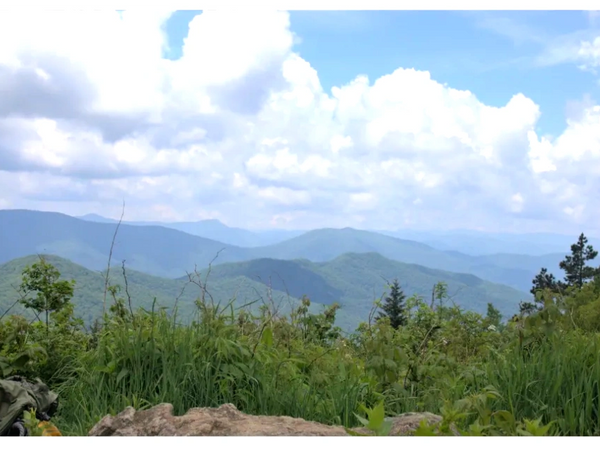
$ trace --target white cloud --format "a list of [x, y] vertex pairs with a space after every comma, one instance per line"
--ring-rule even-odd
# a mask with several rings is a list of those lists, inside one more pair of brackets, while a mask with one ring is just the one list
[[[600, 188], [600, 107], [589, 104], [582, 108], [582, 113], [569, 119], [566, 130], [554, 140], [535, 134], [541, 111], [532, 100], [517, 92], [502, 108], [485, 105], [470, 91], [458, 90], [435, 81], [428, 72], [401, 68], [374, 81], [359, 75], [347, 85], [324, 92], [315, 69], [293, 51], [294, 36], [286, 12], [245, 12], [241, 13], [207, 12], [194, 18], [179, 61], [161, 58], [167, 43], [161, 26], [170, 15], [166, 12], [16, 14], [4, 12], [0, 18], [0, 92], [10, 93], [0, 101], [0, 203], [2, 207], [52, 209], [74, 214], [96, 212], [117, 217], [124, 198], [129, 219], [190, 220], [213, 217], [241, 227], [344, 227], [398, 228], [404, 225], [500, 229], [515, 225], [522, 230], [560, 230], [581, 226], [592, 227], [600, 218], [593, 202]], [[599, 41], [592, 41], [575, 56], [592, 67]]]
[[595, 68], [600, 66], [600, 35], [592, 41], [585, 41], [581, 42], [580, 47], [577, 53], [578, 57], [582, 62], [581, 68], [585, 70], [592, 70]]

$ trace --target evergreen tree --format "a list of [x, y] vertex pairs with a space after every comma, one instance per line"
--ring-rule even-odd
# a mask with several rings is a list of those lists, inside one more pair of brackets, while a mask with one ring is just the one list
[[530, 315], [541, 310], [541, 308], [538, 304], [540, 303], [534, 303], [526, 301], [523, 301], [519, 303], [519, 313], [522, 315]]
[[487, 307], [487, 312], [486, 317], [489, 323], [494, 326], [498, 328], [501, 324], [502, 316], [499, 310], [495, 308], [493, 304], [488, 302]]
[[382, 308], [383, 312], [378, 315], [378, 319], [385, 317], [389, 318], [392, 327], [395, 329], [405, 325], [407, 320], [406, 315], [405, 296], [399, 284], [397, 278], [391, 286], [391, 292], [385, 299]]
[[547, 268], [541, 268], [540, 273], [532, 280], [533, 286], [529, 292], [535, 296], [537, 292], [545, 289], [549, 289], [554, 292], [558, 291], [562, 284], [556, 280], [554, 275], [547, 272]]
[[582, 232], [577, 242], [571, 246], [571, 255], [567, 256], [560, 264], [560, 268], [564, 270], [566, 274], [565, 279], [567, 286], [574, 286], [578, 288], [582, 288], [584, 283], [588, 281], [598, 274], [598, 269], [586, 265], [586, 262], [595, 259], [599, 251], [595, 251], [591, 245], [587, 245], [587, 239]]

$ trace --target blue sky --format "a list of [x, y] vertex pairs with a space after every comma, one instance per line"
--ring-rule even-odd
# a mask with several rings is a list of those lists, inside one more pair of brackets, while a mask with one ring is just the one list
[[[370, 82], [401, 67], [429, 71], [435, 80], [453, 87], [471, 91], [484, 103], [499, 107], [505, 105], [515, 93], [521, 92], [541, 106], [542, 113], [536, 128], [540, 134], [559, 135], [566, 127], [566, 115], [580, 103], [600, 99], [600, 83], [592, 73], [582, 71], [568, 61], [540, 61], [553, 45], [569, 39], [591, 35], [600, 30], [600, 21], [593, 20], [588, 12], [580, 11], [337, 11], [292, 11], [291, 16], [291, 30], [300, 38], [294, 49], [317, 70], [323, 88], [329, 91], [331, 87], [344, 85], [360, 74], [368, 75]], [[179, 58], [190, 20], [202, 11], [176, 11], [166, 23], [170, 49], [167, 56], [174, 59]]]
[[125, 199], [128, 220], [170, 221], [219, 220], [229, 225], [248, 229], [346, 227], [369, 229], [465, 229], [500, 232], [600, 233], [600, 14], [582, 11], [540, 12], [268, 11], [169, 11], [148, 9], [132, 11], [73, 12], [7, 12], [0, 15], [0, 92], [6, 93], [0, 103], [0, 208], [23, 208], [118, 217]]

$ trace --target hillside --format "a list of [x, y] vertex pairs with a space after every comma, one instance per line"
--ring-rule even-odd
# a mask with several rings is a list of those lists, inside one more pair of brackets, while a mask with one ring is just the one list
[[[90, 269], [102, 270], [106, 267], [111, 244], [115, 231], [115, 224], [90, 222], [77, 219], [63, 214], [23, 210], [0, 210], [0, 264], [16, 258], [38, 253], [58, 255]], [[193, 269], [195, 264], [203, 268], [222, 250], [220, 261], [237, 261], [247, 259], [251, 257], [247, 250], [163, 227], [155, 226], [135, 226], [122, 224], [119, 229], [114, 248], [112, 261], [116, 263], [126, 260], [128, 268], [163, 277], [176, 277]]]
[[[320, 311], [324, 306], [337, 302], [341, 305], [338, 324], [348, 330], [354, 328], [367, 317], [374, 300], [386, 292], [386, 282], [398, 278], [407, 296], [418, 294], [429, 300], [432, 286], [439, 281], [448, 282], [448, 291], [456, 304], [466, 309], [485, 314], [487, 302], [492, 302], [506, 317], [516, 312], [519, 300], [528, 296], [505, 286], [490, 283], [468, 274], [457, 274], [389, 260], [375, 253], [343, 255], [329, 262], [315, 263], [306, 260], [286, 261], [263, 259], [217, 265], [212, 268], [208, 280], [208, 290], [214, 301], [223, 304], [236, 297], [236, 305], [257, 301], [257, 306], [272, 299], [284, 313], [305, 294], [312, 300], [312, 311]], [[176, 279], [166, 279], [127, 269], [127, 280], [134, 307], [151, 308], [155, 296], [157, 305], [171, 309], [177, 299], [181, 316], [187, 316], [194, 311], [194, 302], [201, 294], [200, 288], [192, 284], [186, 286], [187, 276]], [[45, 258], [56, 267], [64, 278], [76, 280], [74, 299], [77, 314], [88, 323], [102, 314], [104, 278], [100, 272], [90, 270], [62, 258], [50, 255]], [[37, 261], [38, 256], [29, 256], [12, 261], [0, 266], [0, 315], [14, 302], [23, 268]], [[126, 297], [121, 268], [115, 267], [111, 269], [110, 283], [122, 285], [121, 296]], [[203, 280], [207, 273], [205, 269], [200, 272]], [[12, 312], [22, 311], [18, 308]]]
[[301, 258], [316, 262], [331, 260], [346, 253], [355, 253], [376, 252], [389, 259], [400, 262], [420, 265], [435, 269], [472, 274], [490, 281], [510, 286], [520, 291], [528, 291], [531, 286], [531, 280], [540, 269], [539, 263], [549, 263], [554, 261], [556, 267], [563, 255], [557, 260], [553, 260], [556, 256], [548, 256], [525, 258], [521, 255], [509, 254], [476, 257], [453, 251], [440, 251], [422, 243], [397, 238], [372, 232], [346, 228], [344, 229], [322, 229], [308, 232], [298, 237], [270, 246], [254, 249], [255, 253], [265, 257], [288, 260]]
[[284, 261], [273, 259], [259, 259], [246, 262], [217, 265], [211, 269], [211, 280], [217, 281], [223, 278], [240, 276], [270, 284], [275, 289], [289, 293], [292, 297], [299, 298], [306, 294], [311, 300], [326, 304], [339, 302], [341, 306], [340, 315], [344, 322], [351, 321], [354, 325], [357, 318], [366, 319], [374, 300], [382, 295], [386, 290], [386, 280], [391, 282], [394, 278], [398, 279], [407, 295], [418, 294], [429, 301], [433, 285], [439, 281], [448, 283], [448, 292], [456, 304], [466, 309], [485, 314], [488, 302], [492, 303], [506, 316], [517, 313], [519, 300], [527, 299], [529, 295], [506, 286], [488, 282], [470, 274], [463, 274], [437, 270], [418, 265], [402, 263], [385, 258], [376, 253], [352, 254], [340, 255], [331, 261], [315, 263], [306, 260]]
[[[460, 230], [438, 231], [416, 230], [375, 231], [379, 233], [402, 239], [418, 241], [440, 250], [458, 251], [468, 255], [479, 256], [504, 253], [537, 256], [559, 253], [564, 256], [576, 239], [578, 232], [570, 235], [547, 233], [504, 233], [484, 232], [472, 230]], [[596, 248], [600, 248], [600, 239], [588, 236], [589, 243]]]
[[478, 263], [481, 267], [490, 267], [494, 272], [498, 268], [509, 268], [517, 270], [533, 271], [537, 274], [542, 267], [546, 268], [557, 277], [562, 278], [565, 272], [559, 268], [559, 264], [569, 252], [569, 246], [566, 246], [565, 251], [550, 254], [536, 255], [530, 255], [502, 253], [473, 257], [474, 261]]
[[[209, 219], [192, 222], [160, 222], [138, 221], [123, 221], [124, 224], [142, 226], [159, 226], [169, 228], [190, 234], [236, 246], [245, 247], [253, 247], [264, 246], [277, 243], [293, 237], [301, 235], [303, 231], [274, 230], [262, 231], [252, 231], [234, 227], [230, 227], [215, 219]], [[116, 224], [117, 220], [112, 219], [93, 214], [89, 214], [76, 218], [88, 221], [94, 222]]]
[[[142, 307], [150, 310], [155, 296], [157, 300], [157, 305], [171, 309], [179, 296], [178, 309], [182, 317], [188, 317], [195, 309], [194, 301], [201, 296], [201, 288], [192, 284], [186, 284], [187, 278], [176, 280], [157, 277], [129, 269], [126, 270], [128, 286], [134, 308]], [[100, 272], [87, 269], [68, 260], [48, 254], [45, 259], [51, 263], [60, 271], [62, 278], [76, 281], [73, 301], [76, 307], [76, 313], [88, 323], [102, 314], [104, 286], [104, 277]], [[215, 301], [222, 305], [235, 297], [237, 306], [256, 301], [256, 306], [268, 301], [268, 289], [264, 284], [244, 277], [231, 275], [231, 277], [222, 277], [218, 280], [211, 277], [208, 281], [208, 291]], [[38, 256], [28, 256], [0, 265], [0, 316], [18, 299], [16, 289], [19, 285], [23, 268], [38, 261]], [[119, 284], [122, 288], [120, 295], [126, 299], [124, 280], [121, 267], [111, 268], [110, 284]], [[274, 289], [270, 295], [274, 302], [282, 305], [282, 309], [288, 308], [289, 303], [297, 301], [280, 291]], [[19, 313], [24, 311], [17, 305], [10, 313]], [[315, 305], [314, 310], [323, 306]], [[202, 271], [202, 281], [206, 273]]]

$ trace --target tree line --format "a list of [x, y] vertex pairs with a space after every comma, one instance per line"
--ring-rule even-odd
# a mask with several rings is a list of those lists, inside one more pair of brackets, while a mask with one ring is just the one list
[[[587, 264], [598, 256], [598, 252], [589, 244], [586, 236], [582, 232], [575, 244], [571, 245], [571, 254], [566, 256], [558, 265], [565, 273], [564, 280], [557, 280], [555, 276], [548, 272], [547, 268], [542, 268], [532, 281], [532, 287], [530, 292], [534, 297], [534, 302], [522, 301], [519, 306], [519, 314], [528, 315], [543, 309], [544, 301], [542, 294], [546, 292], [557, 293], [564, 293], [571, 288], [581, 289], [587, 283], [593, 281], [600, 283], [600, 267], [592, 267]], [[382, 303], [377, 319], [388, 318], [392, 328], [397, 329], [406, 324], [406, 297], [398, 280], [396, 278], [390, 286], [390, 291]], [[444, 295], [445, 284], [439, 282], [433, 289], [435, 297], [440, 300], [440, 305]], [[499, 313], [492, 304], [488, 304], [488, 316], [498, 317]]]

